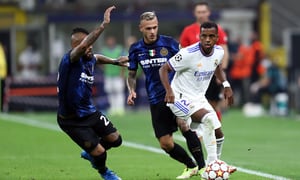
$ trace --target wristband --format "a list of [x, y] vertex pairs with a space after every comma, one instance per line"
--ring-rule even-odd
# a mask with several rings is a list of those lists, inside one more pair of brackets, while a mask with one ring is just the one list
[[222, 84], [224, 88], [231, 87], [229, 82], [228, 81], [224, 81], [223, 83], [222, 81]]
[[119, 65], [119, 60], [114, 60], [113, 65]]

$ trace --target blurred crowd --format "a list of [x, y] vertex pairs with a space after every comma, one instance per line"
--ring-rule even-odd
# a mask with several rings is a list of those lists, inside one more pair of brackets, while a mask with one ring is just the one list
[[[280, 99], [278, 101], [278, 97], [287, 96], [287, 82], [286, 69], [279, 66], [276, 56], [274, 57], [263, 49], [263, 45], [259, 40], [257, 32], [252, 32], [250, 39], [250, 44], [248, 45], [242, 43], [239, 38], [235, 41], [230, 41], [228, 45], [230, 54], [230, 64], [228, 70], [228, 77], [235, 93], [235, 100], [236, 105], [243, 108], [245, 114], [249, 116], [256, 116], [264, 114], [266, 109], [270, 114], [277, 115], [287, 115], [288, 107], [288, 98]], [[284, 103], [286, 107], [280, 107], [275, 103]]]
[[[282, 102], [288, 104], [287, 91], [287, 79], [285, 69], [279, 66], [274, 56], [265, 52], [256, 32], [251, 33], [251, 44], [243, 44], [240, 39], [230, 40], [230, 32], [227, 32], [229, 37], [228, 47], [230, 54], [229, 66], [227, 70], [227, 75], [235, 93], [235, 105], [238, 107], [243, 107], [245, 114], [251, 116], [259, 115], [268, 111], [272, 114], [286, 115], [287, 108], [279, 112], [276, 103], [279, 103], [278, 97], [286, 96]], [[125, 100], [127, 91], [125, 87], [126, 77], [126, 68], [121, 68], [113, 66], [102, 65], [97, 67], [96, 72], [96, 93], [95, 98], [96, 104], [101, 111], [114, 115], [124, 115], [125, 111]], [[30, 80], [42, 74], [42, 56], [35, 42], [29, 41], [24, 50], [22, 50], [18, 58], [18, 73], [17, 78], [24, 80]], [[123, 56], [128, 54], [128, 50], [131, 44], [137, 41], [137, 37], [133, 36], [128, 36], [123, 44], [118, 42], [117, 38], [112, 35], [107, 35], [104, 39], [104, 43], [101, 47], [99, 53], [112, 58]], [[144, 76], [140, 73], [137, 92], [139, 92], [140, 106], [146, 105], [147, 101], [144, 86]], [[60, 42], [54, 42], [56, 45]], [[58, 58], [57, 63], [59, 63], [59, 57]], [[62, 49], [60, 52], [63, 53]]]

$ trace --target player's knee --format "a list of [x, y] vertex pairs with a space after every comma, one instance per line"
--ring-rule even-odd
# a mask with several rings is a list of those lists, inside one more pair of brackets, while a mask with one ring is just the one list
[[163, 137], [159, 139], [159, 141], [161, 149], [162, 149], [167, 152], [171, 151], [174, 147], [174, 143], [171, 137]]
[[[221, 123], [220, 123], [216, 114], [217, 113], [211, 112], [207, 113], [203, 116], [203, 117], [201, 121], [202, 123], [210, 128], [213, 128], [214, 130], [218, 129], [222, 130], [220, 129], [221, 127]], [[222, 134], [222, 131], [221, 132]]]
[[117, 139], [118, 140], [116, 140], [111, 143], [111, 147], [119, 147], [122, 143], [122, 138], [120, 134]]
[[181, 132], [183, 133], [189, 130], [189, 127], [187, 123], [183, 120], [177, 120], [177, 124]]
[[90, 154], [93, 156], [97, 156], [105, 152], [105, 150], [99, 143], [91, 152], [90, 150]]

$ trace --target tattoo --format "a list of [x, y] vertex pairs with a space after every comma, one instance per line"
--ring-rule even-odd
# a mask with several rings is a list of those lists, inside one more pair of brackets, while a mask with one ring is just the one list
[[100, 26], [98, 27], [86, 37], [85, 42], [86, 40], [87, 45], [92, 45], [97, 39], [102, 32], [103, 32], [104, 28], [103, 26]]
[[136, 88], [136, 71], [130, 71], [128, 72], [127, 85], [129, 92], [132, 90], [135, 90]]

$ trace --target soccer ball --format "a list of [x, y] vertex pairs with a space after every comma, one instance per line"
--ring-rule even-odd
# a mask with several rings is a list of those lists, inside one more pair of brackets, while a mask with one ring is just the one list
[[229, 179], [230, 174], [229, 170], [229, 166], [223, 161], [219, 160], [214, 160], [216, 161], [211, 162], [207, 167], [202, 175], [202, 179], [203, 178], [207, 180], [225, 180]]

